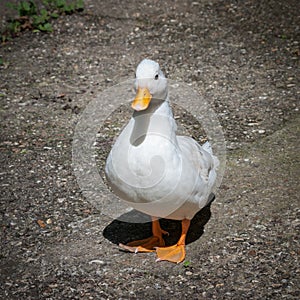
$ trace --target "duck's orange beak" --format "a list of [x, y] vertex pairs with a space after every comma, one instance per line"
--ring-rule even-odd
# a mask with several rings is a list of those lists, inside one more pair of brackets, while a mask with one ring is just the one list
[[139, 111], [147, 109], [149, 105], [152, 98], [152, 96], [148, 88], [138, 88], [138, 90], [136, 96], [131, 105], [131, 106], [134, 110]]

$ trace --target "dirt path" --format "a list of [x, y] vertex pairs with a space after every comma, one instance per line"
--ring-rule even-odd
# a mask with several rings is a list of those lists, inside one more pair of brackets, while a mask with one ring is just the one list
[[[1, 161], [1, 299], [143, 299], [147, 297], [159, 299], [298, 299], [300, 295], [299, 242], [299, 43], [299, 1], [189, 1], [185, 2], [166, 1], [158, 7], [157, 2], [131, 1], [125, 6], [119, 1], [89, 1], [83, 14], [60, 17], [54, 25], [54, 32], [50, 34], [28, 32], [0, 48], [0, 54], [4, 63], [0, 67]], [[120, 251], [115, 243], [148, 231], [148, 225], [121, 224], [96, 210], [80, 191], [72, 167], [72, 142], [75, 127], [86, 106], [101, 92], [133, 76], [136, 65], [145, 56], [159, 61], [168, 78], [186, 82], [210, 102], [222, 125], [227, 143], [227, 168], [220, 191], [210, 208], [200, 213], [190, 236], [185, 264], [155, 263], [155, 256], [150, 254], [131, 255]], [[114, 136], [128, 117], [128, 112], [118, 111], [118, 123], [111, 123], [107, 138]], [[176, 120], [184, 125], [191, 134], [197, 135], [197, 129], [187, 116]], [[178, 223], [165, 222], [163, 226], [169, 226], [178, 235]], [[112, 198], [109, 190], [103, 190], [103, 202]], [[100, 156], [102, 164], [109, 147], [105, 146]], [[111, 107], [103, 107], [103, 111], [109, 115]], [[188, 104], [197, 105], [197, 99]]]

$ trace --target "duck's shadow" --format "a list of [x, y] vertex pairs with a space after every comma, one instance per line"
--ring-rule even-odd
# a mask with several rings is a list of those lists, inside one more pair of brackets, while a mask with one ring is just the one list
[[[118, 244], [120, 243], [125, 244], [131, 241], [142, 239], [152, 236], [152, 230], [150, 217], [142, 213], [134, 210], [120, 216], [121, 220], [117, 219], [113, 220], [103, 231], [103, 236], [114, 244]], [[204, 227], [211, 217], [211, 204], [215, 198], [213, 197], [209, 204], [200, 210], [191, 221], [191, 223], [186, 240], [186, 244], [192, 243], [201, 237], [204, 232]], [[182, 222], [168, 219], [160, 219], [161, 228], [170, 233], [164, 236], [166, 246], [175, 244], [181, 236], [181, 223]], [[131, 220], [144, 220], [144, 223], [136, 223], [138, 222], [130, 223], [122, 221], [122, 219]]]

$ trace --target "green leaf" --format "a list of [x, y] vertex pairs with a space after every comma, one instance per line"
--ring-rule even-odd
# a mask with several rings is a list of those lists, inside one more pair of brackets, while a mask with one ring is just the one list
[[51, 17], [56, 19], [57, 18], [59, 17], [59, 14], [55, 13], [51, 13]]
[[30, 10], [30, 4], [29, 3], [24, 1], [25, 2], [21, 2], [21, 7], [24, 11], [29, 12]]
[[287, 39], [287, 36], [284, 34], [282, 34], [281, 37], [281, 39], [285, 39], [283, 40]]
[[42, 16], [47, 17], [48, 15], [48, 11], [45, 9], [41, 9], [40, 13], [41, 13]]
[[191, 263], [190, 261], [185, 261], [183, 264], [183, 266], [187, 268], [188, 267], [192, 264]]
[[8, 34], [3, 34], [1, 38], [2, 42], [3, 43], [4, 43], [11, 40], [11, 38], [12, 38], [10, 34], [6, 33]]
[[10, 3], [6, 3], [6, 6], [11, 9], [16, 10], [18, 10], [18, 6], [16, 4]]
[[10, 22], [8, 26], [8, 30], [13, 33], [16, 33], [20, 31], [20, 27], [21, 23], [17, 21], [13, 20], [15, 21]]
[[35, 1], [30, 1], [30, 15], [34, 15], [37, 14], [37, 7], [34, 2]]
[[42, 26], [48, 19], [47, 15], [46, 17], [41, 15], [39, 16], [33, 16], [33, 22], [32, 22], [34, 26], [35, 27], [41, 24]]
[[72, 14], [75, 10], [75, 6], [72, 2], [71, 4], [67, 5], [64, 6], [64, 12], [68, 14]]
[[76, 8], [78, 11], [82, 11], [84, 8], [84, 1], [82, 0], [77, 0], [76, 4]]
[[38, 29], [45, 32], [52, 32], [53, 28], [52, 30], [52, 27], [50, 23], [44, 23], [46, 24], [40, 25], [39, 24]]
[[35, 3], [33, 1], [25, 2], [27, 1], [23, 1], [21, 2], [20, 2], [17, 9], [18, 11], [19, 16], [32, 16], [36, 14], [37, 14], [37, 9]]
[[65, 4], [66, 6], [66, 1], [64, 0], [56, 0], [56, 7], [59, 8], [64, 8]]

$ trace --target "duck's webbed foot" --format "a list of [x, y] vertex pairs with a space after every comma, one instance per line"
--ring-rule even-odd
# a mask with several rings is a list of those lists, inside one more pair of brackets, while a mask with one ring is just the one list
[[165, 243], [162, 237], [154, 236], [144, 239], [140, 240], [138, 240], [130, 242], [125, 245], [123, 244], [119, 244], [119, 245], [121, 248], [131, 252], [137, 253], [140, 252], [155, 252], [155, 248], [158, 247], [164, 247], [165, 245]]
[[159, 247], [163, 247], [165, 246], [165, 242], [162, 236], [168, 234], [168, 232], [164, 231], [160, 226], [159, 220], [154, 217], [152, 217], [152, 228], [153, 236], [150, 237], [145, 239], [133, 241], [126, 244], [127, 245], [121, 244], [119, 244], [120, 247], [128, 251], [136, 253], [141, 252], [155, 252], [155, 248]]

